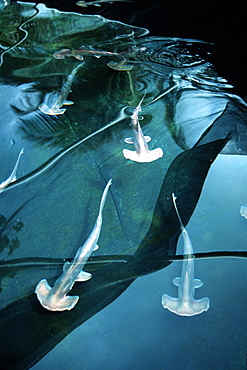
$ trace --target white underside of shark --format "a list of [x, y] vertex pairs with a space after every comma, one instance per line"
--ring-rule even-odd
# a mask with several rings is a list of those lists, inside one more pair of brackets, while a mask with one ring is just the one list
[[134, 161], [142, 163], [146, 163], [151, 162], [160, 158], [163, 156], [163, 151], [161, 148], [157, 148], [150, 151], [147, 143], [152, 140], [150, 136], [144, 136], [138, 118], [138, 114], [141, 109], [141, 105], [143, 98], [135, 109], [131, 118], [131, 124], [133, 132], [133, 138], [126, 138], [124, 141], [129, 144], [134, 144], [135, 151], [133, 151], [126, 149], [123, 150], [123, 154], [125, 158]]
[[166, 294], [162, 295], [162, 303], [163, 307], [176, 314], [182, 316], [193, 316], [201, 313], [208, 310], [210, 305], [210, 301], [208, 297], [203, 298], [198, 300], [195, 299], [195, 289], [201, 287], [204, 283], [199, 279], [194, 279], [194, 263], [193, 248], [188, 234], [184, 227], [177, 209], [174, 193], [172, 195], [175, 209], [177, 213], [179, 220], [183, 237], [184, 243], [184, 253], [188, 258], [184, 259], [183, 261], [181, 277], [177, 277], [173, 279], [173, 283], [178, 287], [178, 298], [174, 298]]
[[75, 282], [81, 282], [89, 280], [91, 278], [91, 274], [82, 270], [84, 266], [94, 250], [98, 249], [97, 243], [99, 238], [102, 224], [102, 213], [109, 188], [113, 180], [109, 180], [104, 190], [101, 200], [99, 212], [96, 222], [92, 231], [85, 243], [79, 248], [72, 262], [65, 262], [62, 275], [55, 281], [53, 288], [49, 285], [46, 279], [41, 280], [36, 287], [35, 292], [39, 301], [44, 308], [51, 311], [59, 311], [70, 310], [75, 306], [79, 299], [79, 296], [68, 296], [67, 294], [72, 288]]

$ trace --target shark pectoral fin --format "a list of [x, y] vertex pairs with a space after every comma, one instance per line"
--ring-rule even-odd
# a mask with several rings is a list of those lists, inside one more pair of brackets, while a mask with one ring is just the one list
[[195, 279], [193, 280], [194, 284], [194, 288], [198, 288], [202, 286], [203, 284], [203, 282], [199, 279]]
[[77, 282], [81, 282], [89, 280], [92, 276], [92, 274], [90, 273], [88, 273], [82, 270], [79, 274], [76, 279]]
[[64, 105], [72, 105], [75, 103], [73, 101], [69, 101], [65, 100], [63, 104]]
[[165, 294], [162, 297], [162, 303], [163, 307], [168, 309], [170, 311], [174, 313], [178, 312], [177, 311], [178, 305], [178, 299], [176, 298], [170, 297], [169, 295]]
[[93, 250], [94, 251], [98, 250], [99, 248], [99, 246], [100, 245], [96, 244]]
[[38, 299], [41, 303], [42, 305], [42, 301], [47, 297], [50, 292], [51, 288], [46, 279], [42, 279], [37, 285], [35, 289], [35, 293], [37, 294]]
[[144, 138], [147, 143], [151, 141], [152, 140], [150, 136], [144, 136]]
[[74, 57], [78, 60], [84, 60], [84, 57], [81, 55], [74, 55]]
[[182, 278], [178, 277], [175, 277], [173, 280], [174, 285], [178, 286], [179, 288], [180, 280]]
[[131, 137], [127, 138], [126, 139], [125, 137], [124, 142], [130, 144], [134, 144], [134, 139]]
[[66, 261], [63, 266], [63, 273], [65, 271], [70, 267], [71, 263], [70, 263], [67, 261]]

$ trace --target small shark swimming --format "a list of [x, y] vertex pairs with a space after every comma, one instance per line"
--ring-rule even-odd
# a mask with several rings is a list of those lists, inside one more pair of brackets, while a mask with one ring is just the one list
[[141, 109], [141, 104], [144, 97], [143, 97], [138, 105], [135, 109], [131, 118], [131, 125], [133, 130], [134, 136], [133, 138], [126, 138], [124, 141], [129, 144], [134, 144], [135, 151], [133, 151], [126, 149], [123, 150], [123, 154], [125, 158], [134, 161], [138, 162], [143, 163], [151, 162], [163, 156], [163, 151], [161, 148], [157, 148], [150, 151], [147, 144], [152, 138], [148, 136], [144, 136], [138, 118], [138, 114]]
[[67, 294], [72, 288], [76, 281], [80, 282], [89, 280], [92, 275], [82, 270], [88, 259], [91, 256], [92, 252], [98, 249], [97, 242], [99, 238], [102, 224], [102, 213], [110, 185], [112, 184], [112, 179], [110, 179], [105, 188], [101, 200], [97, 219], [93, 229], [85, 243], [80, 247], [71, 263], [65, 262], [62, 275], [56, 280], [53, 287], [50, 286], [45, 278], [41, 280], [36, 287], [35, 292], [39, 301], [44, 308], [51, 311], [59, 311], [70, 310], [75, 306], [79, 299], [79, 296], [67, 296]]
[[92, 1], [88, 2], [84, 1], [79, 1], [75, 4], [82, 7], [94, 6], [99, 7], [102, 5], [100, 4], [106, 3], [110, 3], [110, 4], [114, 2], [133, 2], [130, 0], [95, 0], [97, 1]]
[[56, 59], [65, 59], [65, 57], [70, 57], [72, 56], [79, 60], [84, 60], [84, 56], [93, 56], [97, 58], [99, 58], [102, 56], [120, 56], [126, 53], [118, 53], [101, 50], [97, 50], [97, 49], [81, 47], [81, 48], [75, 50], [67, 49], [69, 48], [64, 48], [54, 53], [53, 56]]
[[70, 92], [74, 77], [78, 70], [84, 63], [81, 63], [75, 67], [71, 73], [66, 79], [66, 80], [63, 85], [59, 94], [56, 94], [57, 97], [52, 99], [51, 104], [46, 104], [44, 103], [40, 104], [38, 108], [44, 113], [50, 115], [59, 115], [63, 114], [66, 110], [65, 108], [60, 108], [64, 105], [72, 105], [75, 103], [72, 101], [66, 101], [67, 97]]
[[194, 279], [194, 262], [193, 249], [188, 233], [184, 227], [177, 208], [175, 195], [172, 193], [173, 202], [179, 220], [184, 242], [184, 255], [187, 255], [187, 258], [183, 260], [182, 271], [181, 277], [177, 277], [173, 279], [173, 283], [178, 287], [178, 298], [173, 298], [166, 294], [162, 295], [162, 303], [163, 307], [176, 314], [182, 316], [191, 316], [202, 313], [203, 311], [207, 311], [210, 305], [210, 301], [208, 297], [203, 298], [199, 300], [195, 300], [194, 296], [195, 294], [195, 288], [201, 287], [204, 283], [199, 279]]
[[18, 167], [21, 155], [24, 153], [24, 149], [22, 148], [18, 156], [16, 163], [12, 172], [8, 178], [0, 184], [0, 193], [12, 182], [16, 181], [16, 174]]

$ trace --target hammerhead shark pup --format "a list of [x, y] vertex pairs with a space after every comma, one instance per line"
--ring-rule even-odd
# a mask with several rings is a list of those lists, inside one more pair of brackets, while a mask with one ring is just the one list
[[99, 0], [95, 1], [91, 1], [89, 2], [83, 1], [79, 1], [75, 4], [82, 7], [86, 7], [94, 5], [94, 6], [99, 7], [100, 7], [102, 3], [110, 3], [118, 1], [119, 3], [119, 1], [124, 2], [133, 2], [130, 0]]
[[134, 144], [135, 151], [131, 151], [127, 149], [124, 149], [123, 152], [124, 157], [133, 161], [140, 162], [140, 163], [151, 162], [163, 156], [163, 152], [161, 148], [157, 148], [150, 151], [147, 144], [152, 138], [144, 135], [140, 126], [138, 118], [138, 114], [141, 109], [141, 104], [144, 98], [144, 96], [138, 105], [135, 109], [131, 118], [131, 125], [133, 130], [134, 138], [126, 138], [124, 141], [129, 144]]
[[24, 150], [23, 148], [22, 148], [18, 156], [16, 163], [12, 172], [8, 178], [0, 184], [0, 193], [12, 182], [16, 181], [16, 174], [18, 167], [21, 155], [23, 154]]
[[51, 104], [47, 105], [48, 104], [43, 103], [39, 105], [39, 109], [44, 113], [50, 115], [59, 115], [63, 114], [66, 110], [65, 108], [60, 108], [64, 105], [72, 105], [75, 103], [72, 101], [67, 101], [66, 99], [69, 93], [70, 93], [71, 87], [74, 77], [78, 70], [84, 63], [81, 63], [75, 67], [64, 83], [59, 94], [56, 94], [57, 98], [52, 100]]
[[99, 238], [102, 224], [102, 213], [109, 188], [112, 183], [112, 179], [110, 179], [105, 188], [101, 199], [98, 217], [91, 233], [85, 243], [80, 247], [71, 263], [65, 262], [62, 275], [56, 280], [53, 287], [50, 286], [45, 278], [41, 280], [36, 287], [35, 292], [39, 301], [43, 307], [51, 311], [59, 311], [70, 310], [75, 306], [79, 299], [79, 296], [67, 296], [67, 294], [72, 288], [76, 281], [80, 282], [89, 280], [91, 278], [91, 274], [82, 270], [88, 259], [91, 256], [92, 252], [98, 249], [97, 242]]
[[178, 287], [178, 298], [173, 298], [168, 295], [164, 294], [162, 297], [162, 305], [169, 310], [174, 313], [181, 316], [191, 316], [202, 313], [203, 311], [207, 311], [210, 305], [210, 300], [206, 297], [199, 300], [194, 299], [195, 292], [195, 288], [201, 287], [203, 283], [200, 279], [194, 279], [194, 263], [193, 248], [188, 234], [184, 227], [177, 208], [175, 195], [172, 192], [172, 197], [175, 209], [179, 220], [184, 242], [184, 255], [187, 255], [183, 261], [181, 277], [177, 277], [173, 279], [173, 283]]

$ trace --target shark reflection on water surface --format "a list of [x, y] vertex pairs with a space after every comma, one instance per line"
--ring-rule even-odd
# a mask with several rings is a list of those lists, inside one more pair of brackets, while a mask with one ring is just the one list
[[89, 280], [92, 275], [82, 270], [88, 259], [91, 256], [92, 252], [98, 249], [97, 242], [99, 238], [102, 224], [102, 213], [109, 188], [113, 180], [109, 180], [104, 190], [100, 204], [99, 213], [94, 228], [86, 241], [78, 250], [72, 262], [65, 262], [62, 275], [55, 281], [53, 288], [50, 287], [46, 279], [41, 280], [36, 287], [35, 291], [40, 302], [43, 307], [51, 311], [59, 311], [70, 310], [75, 306], [79, 299], [79, 296], [67, 296], [67, 294], [72, 288], [76, 281], [80, 282]]
[[177, 277], [173, 279], [173, 283], [178, 287], [178, 298], [173, 298], [166, 294], [162, 295], [162, 305], [170, 311], [178, 315], [183, 316], [192, 316], [203, 312], [208, 310], [210, 303], [209, 298], [206, 297], [196, 301], [194, 297], [195, 293], [195, 288], [201, 287], [204, 283], [199, 279], [194, 279], [194, 262], [193, 249], [188, 233], [184, 227], [177, 208], [176, 201], [176, 197], [172, 194], [173, 201], [176, 212], [179, 219], [180, 224], [184, 242], [184, 255], [187, 257], [183, 261], [181, 277]]

